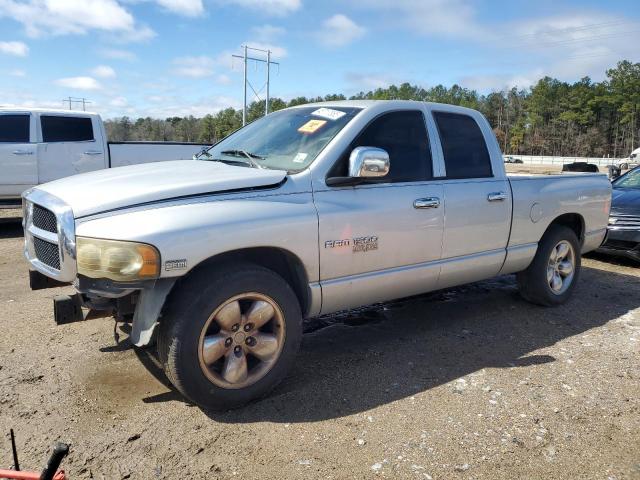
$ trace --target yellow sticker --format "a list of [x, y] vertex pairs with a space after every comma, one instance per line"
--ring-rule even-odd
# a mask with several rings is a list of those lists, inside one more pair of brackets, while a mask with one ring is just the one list
[[313, 119], [315, 120], [310, 120], [298, 129], [298, 132], [308, 134], [314, 133], [324, 125], [328, 122], [325, 120], [317, 120]]

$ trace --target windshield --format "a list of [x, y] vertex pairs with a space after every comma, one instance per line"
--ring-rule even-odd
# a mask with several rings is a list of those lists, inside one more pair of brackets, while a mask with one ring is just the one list
[[350, 107], [315, 107], [296, 108], [278, 111], [261, 118], [239, 130], [215, 145], [197, 155], [199, 160], [221, 161], [230, 163], [245, 164], [249, 166], [295, 172], [303, 170], [311, 164], [322, 150], [331, 140], [361, 109]]
[[615, 188], [627, 188], [640, 189], [640, 167], [630, 171], [626, 174], [619, 178], [612, 183]]

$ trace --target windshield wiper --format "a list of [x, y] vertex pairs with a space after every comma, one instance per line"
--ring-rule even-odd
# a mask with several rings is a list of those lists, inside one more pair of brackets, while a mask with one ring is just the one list
[[239, 149], [234, 149], [232, 150], [227, 150], [220, 152], [221, 154], [239, 157], [240, 156], [246, 157], [249, 160], [249, 164], [256, 168], [264, 168], [254, 160], [256, 159], [260, 160], [264, 160], [265, 157]]
[[199, 158], [202, 156], [206, 156], [207, 158], [211, 158], [212, 156], [209, 152], [209, 150], [213, 147], [209, 146], [206, 146], [208, 147], [205, 147], [200, 151], [198, 153], [194, 154], [193, 158], [194, 160]]

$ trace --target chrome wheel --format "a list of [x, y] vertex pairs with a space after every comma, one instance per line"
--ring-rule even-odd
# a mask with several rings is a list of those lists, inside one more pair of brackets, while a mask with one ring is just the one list
[[562, 240], [552, 249], [547, 268], [547, 282], [552, 292], [557, 295], [560, 295], [568, 289], [573, 280], [575, 272], [575, 261], [576, 255], [573, 247], [567, 240]]
[[259, 293], [251, 292], [237, 295], [229, 299], [217, 308], [208, 319], [200, 335], [198, 351], [200, 365], [206, 377], [217, 386], [228, 389], [236, 389], [248, 387], [266, 375], [276, 362], [283, 348], [285, 335], [284, 315], [276, 302], [268, 296]]

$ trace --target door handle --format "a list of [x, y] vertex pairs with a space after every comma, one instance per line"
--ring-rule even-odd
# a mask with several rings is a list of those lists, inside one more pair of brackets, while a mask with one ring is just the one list
[[26, 155], [33, 155], [34, 153], [33, 151], [23, 150], [16, 150], [11, 153], [14, 155], [21, 155], [19, 156]]
[[104, 152], [100, 151], [85, 151], [84, 154], [87, 155], [100, 155]]
[[504, 192], [493, 192], [488, 194], [487, 199], [489, 202], [504, 201], [507, 197], [506, 193]]
[[438, 208], [440, 204], [440, 199], [437, 197], [429, 197], [425, 198], [415, 199], [413, 206], [417, 209], [421, 209]]

